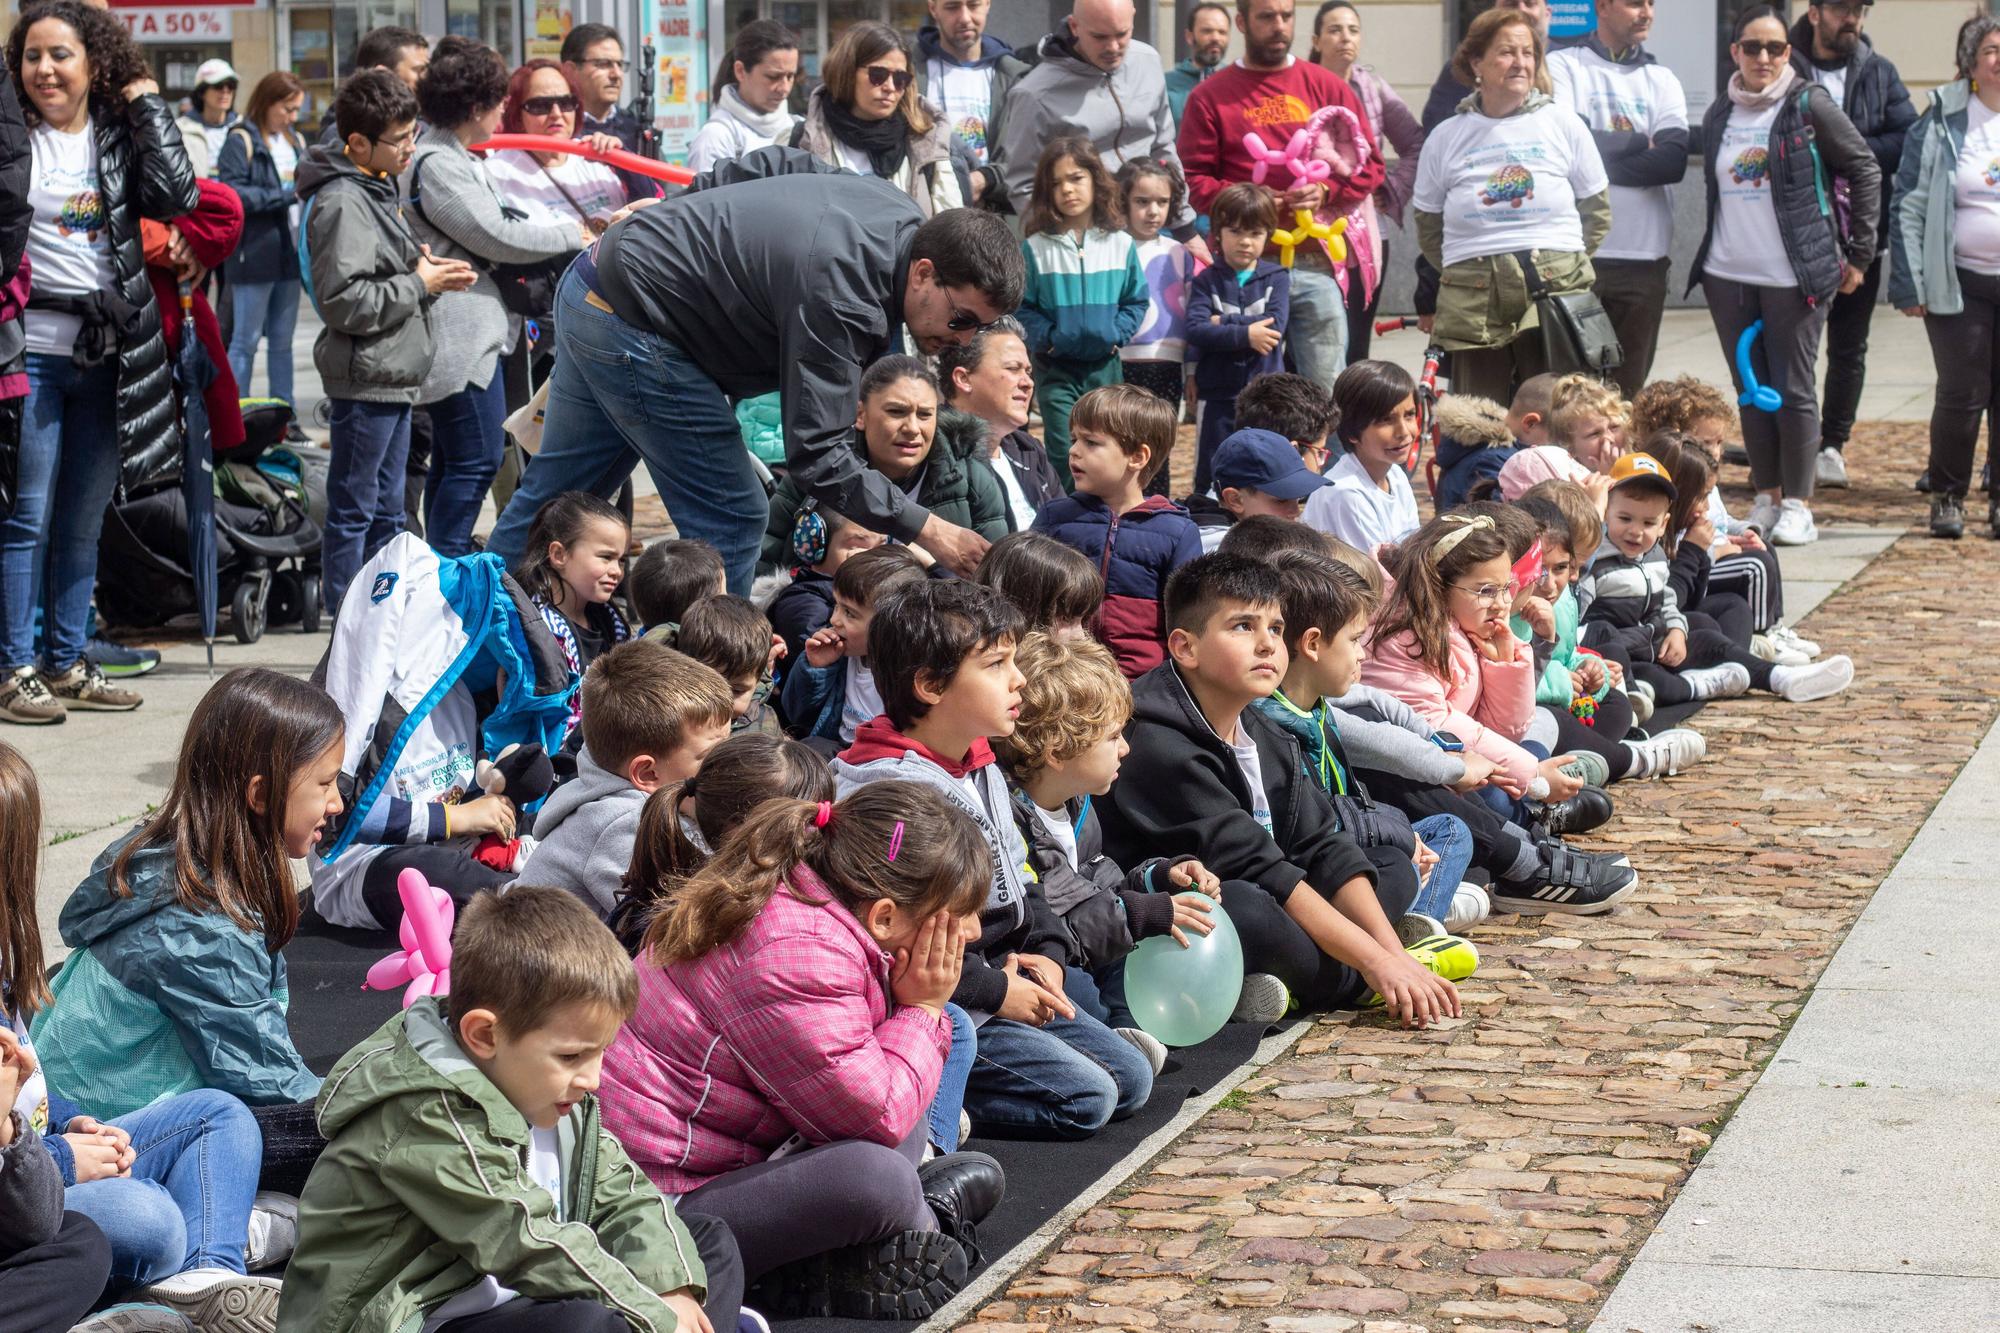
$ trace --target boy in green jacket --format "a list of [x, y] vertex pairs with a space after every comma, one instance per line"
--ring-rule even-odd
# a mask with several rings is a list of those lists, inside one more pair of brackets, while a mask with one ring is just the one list
[[711, 1218], [680, 1217], [601, 1126], [595, 1090], [604, 1051], [636, 1004], [636, 978], [621, 945], [581, 901], [561, 889], [517, 888], [502, 896], [483, 893], [461, 913], [454, 931], [450, 998], [422, 997], [339, 1061], [316, 1102], [320, 1130], [330, 1140], [301, 1196], [299, 1241], [284, 1286], [277, 1328], [302, 1333], [499, 1333], [503, 1330], [558, 1329], [605, 1333], [735, 1333], [742, 1290], [740, 1259], [727, 1227]]

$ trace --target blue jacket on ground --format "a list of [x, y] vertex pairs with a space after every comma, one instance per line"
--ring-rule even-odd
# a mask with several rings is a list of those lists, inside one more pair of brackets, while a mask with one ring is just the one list
[[1150, 496], [1123, 514], [1113, 515], [1101, 498], [1081, 492], [1051, 502], [1040, 510], [1032, 530], [1048, 534], [1082, 552], [1096, 564], [1107, 589], [1093, 632], [1113, 653], [1123, 674], [1132, 679], [1165, 661], [1164, 588], [1173, 571], [1203, 554], [1199, 529], [1183, 507], [1162, 496]]
[[1262, 354], [1251, 349], [1248, 332], [1252, 324], [1269, 319], [1280, 336], [1286, 332], [1289, 317], [1290, 273], [1275, 262], [1261, 260], [1247, 282], [1222, 264], [1213, 264], [1196, 276], [1190, 285], [1186, 319], [1186, 342], [1200, 353], [1196, 366], [1197, 397], [1232, 399], [1255, 376], [1283, 371], [1283, 343]]

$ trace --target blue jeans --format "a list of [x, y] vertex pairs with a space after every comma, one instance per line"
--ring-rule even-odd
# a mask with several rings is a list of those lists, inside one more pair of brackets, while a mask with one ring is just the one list
[[1348, 319], [1344, 295], [1332, 273], [1300, 265], [1293, 269], [1286, 339], [1296, 370], [1331, 391], [1345, 366]]
[[302, 288], [302, 282], [295, 278], [262, 283], [230, 282], [233, 322], [228, 357], [241, 394], [248, 397], [259, 342], [267, 343], [267, 362], [270, 396], [295, 404], [294, 391], [293, 336], [298, 317]]
[[469, 386], [428, 407], [432, 425], [432, 449], [425, 491], [424, 523], [427, 541], [441, 556], [454, 557], [473, 553], [472, 534], [485, 498], [499, 469], [505, 449], [505, 386], [497, 358], [486, 388]]
[[335, 609], [357, 570], [404, 527], [405, 474], [413, 409], [411, 404], [329, 399], [331, 456], [327, 479], [327, 513], [323, 529], [323, 597], [328, 612]]
[[117, 372], [115, 360], [79, 371], [67, 356], [31, 354], [25, 358], [30, 390], [23, 414], [16, 502], [12, 513], [0, 522], [0, 667], [10, 672], [35, 661], [35, 615], [44, 612], [44, 663], [56, 671], [65, 670], [82, 656], [87, 638], [103, 516], [119, 477], [116, 419]]
[[978, 1052], [965, 1097], [973, 1120], [986, 1132], [1007, 1137], [1067, 1140], [1087, 1138], [1111, 1120], [1128, 1117], [1144, 1106], [1152, 1091], [1153, 1075], [1143, 1053], [1079, 1006], [1075, 1019], [1054, 1018], [1040, 1028], [995, 1016], [980, 1028]]
[[1413, 827], [1439, 859], [1420, 889], [1411, 911], [1442, 922], [1448, 914], [1456, 891], [1471, 862], [1473, 847], [1471, 832], [1463, 821], [1452, 815], [1434, 815], [1415, 821]]
[[928, 1113], [929, 1141], [941, 1154], [956, 1151], [959, 1144], [959, 1120], [965, 1097], [967, 1078], [972, 1068], [977, 1050], [976, 1030], [968, 1013], [957, 1005], [948, 1003], [944, 1009], [953, 1026], [951, 1047], [946, 1057], [938, 1089]]
[[[1473, 794], [1475, 798], [1482, 801], [1502, 819], [1525, 828], [1533, 821], [1526, 800], [1518, 800], [1490, 783], [1477, 789]], [[1521, 741], [1519, 745], [1538, 761], [1550, 758], [1547, 748], [1534, 741]]]
[[534, 514], [551, 498], [569, 489], [612, 495], [642, 458], [681, 537], [707, 541], [721, 553], [731, 593], [748, 595], [770, 509], [728, 398], [700, 366], [676, 345], [585, 301], [589, 289], [573, 267], [562, 281], [558, 297], [557, 360], [550, 387], [542, 444], [491, 536], [488, 547], [511, 562], [520, 558]]
[[262, 1159], [261, 1135], [250, 1111], [233, 1096], [214, 1089], [200, 1089], [176, 1096], [108, 1122], [128, 1132], [136, 1156], [128, 1176], [73, 1185], [65, 1189], [64, 1208], [89, 1216], [111, 1240], [113, 1255], [111, 1286], [145, 1285], [194, 1268], [223, 1268], [242, 1274], [248, 1223]]

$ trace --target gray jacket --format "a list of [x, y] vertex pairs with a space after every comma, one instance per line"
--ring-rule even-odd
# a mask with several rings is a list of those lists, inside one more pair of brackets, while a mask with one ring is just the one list
[[0, 1151], [0, 1258], [8, 1258], [53, 1239], [61, 1225], [65, 1190], [61, 1171], [39, 1135], [29, 1128], [24, 1118], [10, 1110], [14, 1131], [13, 1141]]
[[1906, 310], [1922, 305], [1932, 314], [1943, 316], [1963, 314], [1964, 302], [1955, 262], [1956, 164], [1967, 134], [1971, 93], [1968, 81], [1960, 80], [1935, 89], [1929, 107], [1909, 133], [1895, 180], [1888, 233], [1892, 257], [1888, 294], [1890, 305]]
[[305, 238], [313, 303], [324, 323], [313, 352], [327, 398], [413, 404], [434, 351], [431, 315], [434, 299], [415, 270], [421, 251], [400, 210], [396, 179], [361, 171], [340, 151], [314, 146], [299, 165], [296, 178], [305, 209]]
[[536, 819], [534, 834], [539, 841], [524, 865], [516, 883], [567, 889], [608, 919], [620, 892], [623, 877], [630, 867], [641, 813], [648, 797], [625, 778], [600, 767], [585, 749], [579, 753], [576, 777], [552, 793]]
[[[1341, 740], [1350, 760], [1356, 767], [1389, 773], [1431, 786], [1451, 786], [1462, 780], [1465, 772], [1462, 758], [1437, 746], [1430, 738], [1435, 730], [1401, 699], [1375, 687], [1359, 685], [1344, 696], [1328, 701], [1337, 713]], [[1366, 708], [1378, 717], [1362, 718], [1355, 710]]]
[[[1016, 83], [1007, 95], [998, 159], [1015, 212], [1025, 212], [1043, 145], [1061, 135], [1080, 135], [1095, 145], [1108, 171], [1115, 175], [1124, 162], [1143, 157], [1166, 162], [1181, 174], [1176, 127], [1168, 100], [1161, 58], [1153, 46], [1134, 40], [1119, 66], [1108, 73], [1077, 56], [1065, 30], [1042, 38], [1039, 63]], [[1169, 219], [1169, 229], [1191, 226], [1196, 218], [1193, 209], [1184, 202], [1179, 214]]]
[[511, 342], [509, 315], [489, 268], [495, 263], [527, 264], [581, 250], [584, 238], [576, 225], [531, 223], [507, 215], [484, 169], [449, 128], [431, 127], [420, 137], [409, 175], [410, 227], [419, 242], [430, 246], [434, 257], [464, 259], [481, 271], [472, 288], [439, 296], [432, 313], [436, 352], [416, 401], [429, 405], [471, 386], [486, 387], [496, 369], [498, 356]]

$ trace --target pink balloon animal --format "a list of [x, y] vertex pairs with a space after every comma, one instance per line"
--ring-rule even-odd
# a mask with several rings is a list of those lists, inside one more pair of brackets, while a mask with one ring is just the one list
[[367, 973], [363, 988], [383, 991], [404, 985], [403, 1008], [425, 995], [443, 996], [449, 993], [452, 950], [450, 939], [456, 912], [452, 898], [444, 890], [431, 886], [419, 870], [405, 869], [397, 876], [398, 892], [406, 911], [398, 932], [403, 949], [380, 960]]
[[1264, 184], [1271, 168], [1281, 166], [1289, 170], [1293, 178], [1289, 188], [1295, 189], [1310, 184], [1327, 182], [1331, 174], [1330, 164], [1312, 159], [1310, 153], [1311, 140], [1306, 130], [1302, 129], [1293, 134], [1282, 150], [1274, 150], [1268, 147], [1256, 131], [1247, 132], [1243, 138], [1244, 148], [1256, 163], [1252, 172], [1252, 183]]

